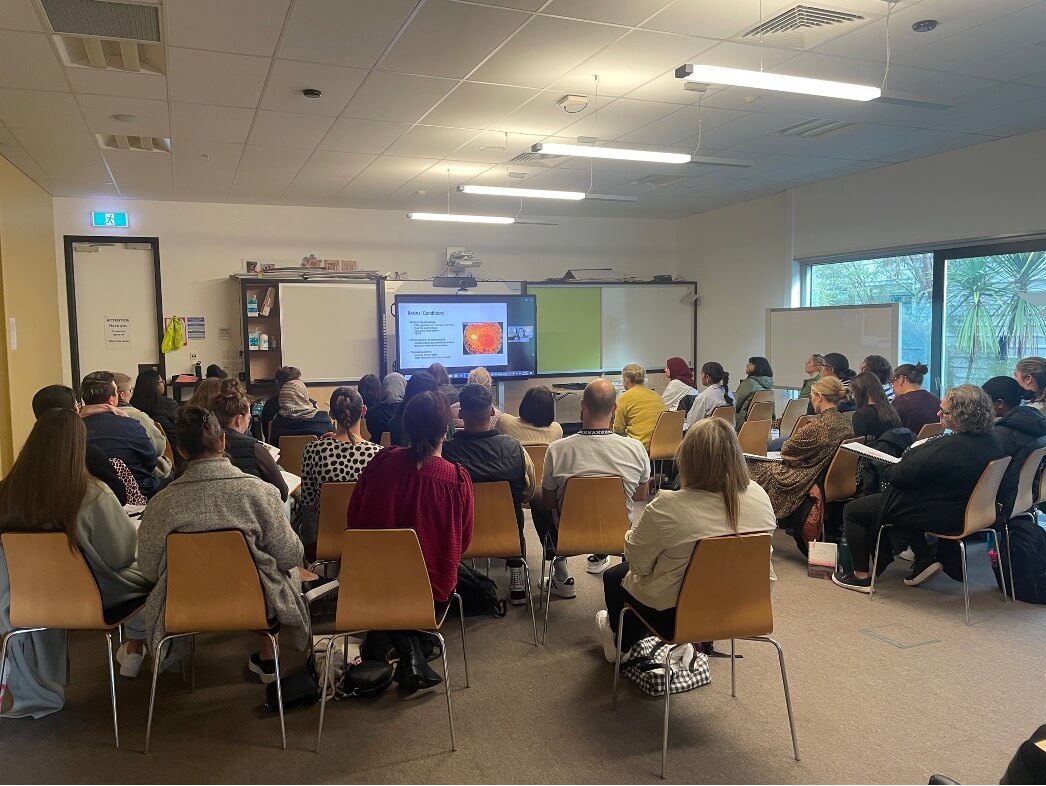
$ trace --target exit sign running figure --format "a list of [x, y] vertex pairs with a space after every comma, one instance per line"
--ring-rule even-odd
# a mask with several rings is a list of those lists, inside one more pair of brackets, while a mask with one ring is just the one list
[[96, 211], [92, 213], [92, 227], [126, 228], [129, 226], [127, 213], [121, 212], [100, 212]]

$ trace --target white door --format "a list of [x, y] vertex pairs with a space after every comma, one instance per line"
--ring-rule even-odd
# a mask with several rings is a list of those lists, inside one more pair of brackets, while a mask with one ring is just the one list
[[156, 306], [153, 251], [151, 247], [134, 244], [91, 245], [93, 252], [84, 250], [87, 244], [76, 243], [73, 252], [76, 339], [74, 350], [74, 373], [77, 368], [80, 378], [93, 371], [103, 370], [128, 374], [132, 379], [137, 376], [139, 364], [159, 364], [160, 358]]

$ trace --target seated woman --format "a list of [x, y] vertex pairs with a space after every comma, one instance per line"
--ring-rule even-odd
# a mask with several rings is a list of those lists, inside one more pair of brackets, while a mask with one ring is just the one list
[[288, 490], [285, 480], [272, 455], [262, 443], [247, 433], [251, 424], [250, 401], [241, 383], [235, 378], [221, 379], [220, 391], [212, 400], [210, 409], [215, 415], [224, 432], [226, 443], [225, 451], [233, 466], [245, 473], [259, 478], [271, 484], [279, 491], [281, 500], [287, 501]]
[[[595, 616], [607, 660], [614, 663], [619, 615], [625, 603], [632, 605], [663, 637], [671, 637], [675, 622], [675, 608], [686, 571], [697, 543], [705, 538], [742, 533], [772, 532], [776, 527], [774, 512], [766, 492], [750, 478], [736, 434], [727, 420], [712, 417], [698, 422], [686, 433], [677, 455], [680, 485], [679, 491], [661, 490], [647, 505], [640, 519], [625, 533], [624, 562], [603, 572], [606, 609]], [[626, 615], [621, 649], [626, 652], [648, 633], [634, 615]]]
[[661, 395], [663, 403], [668, 410], [676, 410], [684, 397], [688, 395], [697, 395], [698, 391], [694, 387], [695, 381], [693, 373], [686, 361], [679, 357], [671, 357], [666, 362], [665, 373], [670, 381]]
[[804, 366], [804, 370], [808, 377], [804, 382], [802, 387], [797, 398], [809, 398], [812, 386], [822, 376], [821, 370], [825, 363], [825, 359], [823, 355], [814, 353], [808, 358]]
[[330, 410], [336, 424], [335, 434], [310, 443], [304, 451], [302, 467], [301, 503], [309, 514], [301, 532], [303, 542], [307, 544], [316, 542], [316, 527], [322, 487], [325, 482], [356, 482], [363, 470], [374, 456], [382, 449], [380, 445], [364, 440], [360, 432], [361, 417], [368, 411], [359, 393], [352, 387], [339, 387], [331, 394]]
[[385, 376], [382, 382], [378, 406], [372, 407], [367, 404], [366, 424], [371, 436], [371, 441], [377, 444], [381, 443], [382, 434], [390, 431], [390, 422], [397, 413], [405, 394], [406, 380], [404, 376], [397, 372], [391, 372]]
[[[271, 617], [290, 630], [295, 648], [304, 649], [307, 642], [307, 611], [300, 593], [301, 581], [297, 571], [303, 557], [303, 546], [287, 520], [279, 494], [272, 485], [238, 470], [225, 455], [226, 437], [213, 412], [189, 405], [180, 408], [176, 420], [178, 450], [187, 463], [184, 473], [151, 499], [142, 516], [138, 550], [140, 571], [156, 584], [147, 601], [145, 615], [153, 654], [165, 635], [164, 618], [167, 588], [167, 536], [173, 532], [203, 532], [233, 528], [241, 531], [260, 575], [262, 589]], [[248, 666], [265, 684], [275, 681], [274, 655], [270, 640], [265, 637], [262, 651], [251, 655]], [[159, 669], [187, 653], [188, 640], [175, 639], [162, 664], [153, 664]], [[221, 576], [215, 577], [215, 591], [221, 591]]]
[[1032, 452], [1046, 444], [1046, 417], [1034, 407], [1020, 405], [1034, 396], [1034, 392], [1024, 389], [1014, 378], [998, 376], [988, 380], [982, 387], [992, 402], [995, 421], [993, 432], [1005, 455], [1011, 456], [1012, 460], [1004, 475], [997, 498], [1002, 507], [1004, 515], [1008, 517], [1012, 511], [1016, 497], [1019, 478], [1024, 462]]
[[941, 402], [937, 396], [922, 388], [923, 379], [928, 372], [928, 367], [922, 363], [898, 365], [894, 370], [891, 382], [895, 395], [892, 404], [900, 419], [901, 425], [918, 434], [924, 425], [938, 422], [938, 414]]
[[[362, 377], [356, 387], [357, 391], [361, 397], [365, 408], [365, 412], [369, 412], [370, 410], [379, 406], [381, 398], [381, 383], [377, 376], [373, 374], [367, 374]], [[365, 416], [361, 426], [361, 433], [366, 424]]]
[[742, 380], [734, 394], [736, 411], [735, 418], [735, 428], [739, 430], [745, 421], [755, 392], [765, 390], [773, 390], [773, 372], [767, 358], [757, 356], [749, 358], [746, 368], [746, 378]]
[[1034, 394], [1031, 399], [1029, 405], [1041, 411], [1046, 412], [1046, 358], [1035, 356], [1030, 356], [1020, 360], [1015, 368], [1014, 377], [1022, 387]]
[[[849, 366], [849, 359], [840, 353], [828, 353], [824, 356], [824, 360], [821, 370], [821, 377], [833, 377], [840, 381], [843, 386], [845, 394], [838, 404], [838, 409], [842, 412], [855, 410], [853, 402], [849, 398], [849, 389], [852, 381], [856, 374]], [[811, 402], [808, 408], [808, 414], [814, 414], [814, 409]]]
[[290, 380], [280, 389], [279, 396], [280, 408], [272, 423], [268, 442], [277, 447], [282, 436], [314, 435], [320, 437], [331, 431], [331, 421], [327, 412], [318, 410], [310, 399], [305, 384], [299, 380]]
[[175, 447], [174, 438], [174, 419], [178, 404], [173, 399], [166, 396], [166, 383], [158, 371], [154, 369], [149, 369], [140, 373], [135, 382], [133, 392], [129, 402], [131, 406], [145, 413], [162, 427], [172, 448]]
[[700, 382], [704, 389], [697, 397], [688, 413], [684, 423], [684, 430], [687, 430], [697, 421], [710, 416], [717, 407], [734, 405], [735, 401], [728, 390], [729, 375], [718, 362], [706, 362], [701, 369]]
[[[962, 532], [966, 506], [972, 492], [988, 462], [1003, 457], [1003, 451], [992, 432], [994, 417], [991, 403], [985, 392], [973, 385], [961, 385], [947, 391], [941, 406], [941, 423], [953, 433], [929, 439], [905, 452], [898, 463], [888, 466], [882, 476], [889, 485], [887, 491], [868, 495], [848, 503], [844, 509], [844, 529], [853, 564], [852, 573], [832, 575], [833, 582], [842, 588], [869, 593], [871, 553], [882, 523], [892, 524], [890, 535], [907, 541], [916, 555], [911, 571], [903, 583], [916, 587], [944, 569], [924, 536], [924, 532], [957, 533]], [[880, 575], [893, 559], [891, 545], [884, 539], [878, 561]]]
[[[457, 568], [462, 554], [471, 542], [473, 526], [473, 491], [470, 476], [465, 469], [442, 458], [442, 448], [451, 417], [445, 396], [434, 390], [422, 392], [410, 399], [402, 421], [412, 444], [409, 448], [394, 447], [375, 456], [360, 476], [350, 502], [347, 517], [347, 527], [382, 529], [409, 527], [417, 532], [427, 568], [438, 618], [443, 612], [457, 584]], [[395, 678], [404, 692], [410, 693], [437, 685], [443, 680], [426, 663], [417, 634], [409, 631], [396, 631], [389, 635], [399, 657]]]
[[850, 420], [838, 412], [837, 405], [844, 395], [843, 385], [833, 377], [824, 377], [812, 386], [811, 403], [819, 417], [793, 432], [781, 448], [781, 462], [748, 460], [749, 470], [753, 478], [768, 494], [778, 519], [786, 518], [800, 506], [818, 477], [826, 468], [843, 440], [853, 435]]
[[437, 384], [438, 391], [447, 397], [448, 405], [457, 404], [459, 393], [458, 389], [451, 383], [447, 369], [440, 363], [437, 362], [430, 365], [428, 371], [433, 377]]
[[892, 386], [893, 371], [890, 362], [882, 356], [878, 355], [868, 355], [861, 363], [859, 369], [859, 373], [871, 373], [876, 377], [880, 384], [888, 401], [893, 401], [895, 397], [896, 392]]
[[555, 398], [551, 390], [543, 385], [536, 385], [527, 390], [520, 403], [518, 417], [507, 413], [501, 414], [495, 423], [494, 428], [499, 433], [514, 437], [523, 445], [534, 444], [549, 444], [563, 437], [562, 427], [555, 419]]
[[402, 402], [398, 406], [396, 413], [390, 421], [389, 428], [392, 444], [401, 447], [408, 447], [410, 443], [410, 438], [404, 426], [403, 419], [406, 407], [414, 397], [424, 392], [439, 391], [433, 376], [427, 372], [419, 372], [412, 375], [407, 382]]
[[188, 405], [209, 409], [212, 401], [220, 389], [222, 380], [216, 377], [211, 377], [205, 379], [197, 384], [189, 401]]
[[870, 443], [879, 438], [884, 432], [901, 426], [901, 421], [886, 395], [875, 373], [863, 372], [854, 378], [850, 387], [852, 399], [856, 407], [852, 422], [853, 435], [866, 438], [866, 442]]
[[[480, 384], [492, 390], [493, 386], [493, 381], [491, 376], [485, 367], [477, 367], [470, 371], [467, 378], [467, 384]], [[464, 423], [460, 416], [459, 405], [455, 402], [451, 407], [452, 418], [453, 418], [452, 424], [455, 429], [464, 428]], [[490, 422], [490, 428], [494, 429], [497, 418], [502, 414], [499, 409], [495, 405]], [[453, 429], [449, 433], [453, 435]]]
[[[64, 532], [71, 547], [78, 548], [96, 580], [104, 609], [114, 609], [134, 599], [146, 598], [152, 585], [140, 572], [134, 558], [137, 540], [134, 526], [109, 488], [89, 475], [85, 467], [86, 428], [74, 410], [50, 409], [39, 416], [19, 455], [0, 484], [0, 531], [37, 531]], [[62, 709], [67, 676], [65, 631], [55, 629], [20, 635], [10, 640], [2, 701], [3, 717], [40, 717]], [[146, 627], [140, 614], [125, 623], [127, 638], [116, 654], [122, 676], [135, 677], [142, 665]], [[0, 635], [13, 630], [9, 617], [10, 591], [7, 563], [0, 546]]]

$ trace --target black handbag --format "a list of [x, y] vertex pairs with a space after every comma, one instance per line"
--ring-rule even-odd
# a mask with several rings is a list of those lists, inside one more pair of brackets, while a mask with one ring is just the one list
[[341, 689], [344, 695], [364, 698], [368, 698], [380, 695], [392, 684], [394, 669], [390, 664], [376, 660], [364, 660], [356, 664], [349, 666], [344, 673], [342, 680]]
[[[316, 681], [310, 672], [306, 671], [280, 678], [279, 684], [282, 690], [282, 696], [284, 709], [302, 706], [309, 706], [318, 702], [320, 698], [319, 690]], [[278, 711], [277, 682], [272, 682], [266, 686], [266, 705], [274, 711]]]

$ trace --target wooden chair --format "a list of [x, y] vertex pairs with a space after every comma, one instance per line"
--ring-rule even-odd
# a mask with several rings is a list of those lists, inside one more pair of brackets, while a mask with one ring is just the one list
[[309, 569], [315, 571], [317, 566], [337, 563], [341, 556], [342, 534], [347, 529], [347, 512], [350, 500], [356, 486], [356, 482], [326, 482], [321, 487], [315, 560]]
[[743, 452], [758, 455], [766, 456], [770, 436], [771, 420], [765, 419], [761, 420], [746, 420], [738, 434], [738, 438]]
[[[1007, 542], [1007, 561], [1009, 565], [1010, 587], [1010, 599], [1016, 602], [1012, 558], [1010, 544], [1009, 521], [1019, 516], [1028, 514], [1034, 507], [1034, 495], [1035, 485], [1041, 478], [1043, 461], [1046, 457], [1046, 446], [1035, 450], [1028, 455], [1021, 467], [1015, 501], [1010, 511], [1003, 511], [1004, 529]], [[1042, 494], [1040, 482], [1040, 494]]]
[[[986, 466], [969, 499], [965, 510], [963, 531], [959, 534], [942, 534], [931, 532], [927, 533], [939, 539], [958, 541], [962, 559], [963, 590], [967, 625], [971, 626], [965, 544], [964, 539], [977, 532], [984, 531], [995, 540], [995, 549], [999, 550], [998, 535], [993, 528], [998, 516], [996, 497], [1006, 468], [1012, 462], [1009, 456], [989, 462]], [[869, 597], [874, 598], [877, 563], [882, 533], [891, 523], [884, 523], [877, 536], [876, 550], [873, 556]], [[1003, 582], [1004, 601], [1006, 595], [1005, 582]]]
[[[624, 537], [630, 526], [623, 482], [619, 476], [569, 477], [565, 487], [559, 514], [557, 542], [549, 568], [545, 590], [542, 644], [546, 641], [551, 593], [551, 579], [556, 561], [566, 557], [587, 554], [623, 555]], [[545, 580], [545, 561], [543, 549], [542, 576]]]
[[[282, 748], [286, 750], [286, 734], [284, 720], [277, 625], [269, 620], [263, 591], [258, 571], [241, 530], [227, 529], [201, 532], [172, 532], [167, 537], [167, 590], [164, 625], [166, 632], [155, 653], [146, 729], [145, 752], [149, 750], [157, 681], [165, 647], [173, 639], [189, 636], [193, 654], [196, 633], [219, 631], [252, 632], [267, 636], [273, 645]], [[190, 673], [194, 669], [190, 653]]]
[[851, 410], [839, 413], [844, 417], [852, 424], [855, 413], [855, 410]]
[[4, 673], [9, 642], [16, 636], [51, 629], [102, 631], [107, 641], [107, 661], [115, 745], [119, 749], [119, 732], [112, 647], [112, 633], [127, 619], [139, 611], [146, 601], [144, 596], [107, 612], [103, 608], [101, 595], [96, 581], [79, 549], [71, 548], [65, 532], [7, 532], [0, 535], [9, 577], [9, 618], [13, 629], [0, 637], [0, 674]]
[[775, 394], [773, 390], [761, 390], [753, 392], [752, 396], [752, 403], [768, 403], [773, 404], [775, 400]]
[[474, 527], [471, 543], [461, 559], [494, 558], [518, 559], [522, 561], [532, 621], [535, 646], [539, 646], [529, 567], [525, 552], [521, 549], [520, 536], [509, 481], [475, 482], [473, 486], [474, 506]]
[[539, 493], [540, 493], [540, 485], [543, 475], [543, 466], [548, 447], [548, 444], [524, 444], [523, 447], [533, 463], [537, 480]]
[[165, 438], [165, 447], [162, 455], [169, 463], [170, 467], [174, 468], [175, 458], [174, 453], [170, 441], [163, 428], [158, 422], [154, 420], [153, 424]]
[[[800, 761], [792, 704], [782, 648], [770, 635], [774, 630], [769, 578], [771, 537], [768, 533], [708, 538], [698, 542], [683, 580], [676, 608], [675, 629], [670, 639], [661, 639], [669, 645], [664, 662], [658, 666], [665, 670], [667, 684], [672, 651], [693, 642], [731, 639], [731, 696], [736, 696], [736, 673], [735, 640], [742, 639], [771, 643], [777, 649], [795, 760]], [[633, 613], [653, 636], [661, 638], [636, 609], [626, 603], [619, 616], [613, 689], [613, 706], [616, 710], [622, 656], [621, 643], [626, 612]], [[667, 768], [670, 692], [666, 691], [663, 699], [662, 756], [661, 778], [667, 778]]]
[[[853, 499], [857, 492], [857, 472], [859, 456], [853, 452], [845, 450], [840, 445], [828, 468], [824, 479], [825, 504]], [[842, 444], [864, 441], [864, 437], [853, 437], [843, 440]]]
[[392, 446], [391, 437], [391, 432], [386, 431], [382, 433], [379, 444], [384, 448], [389, 448]]
[[683, 437], [683, 429], [686, 413], [680, 410], [662, 412], [659, 416], [652, 434], [650, 446], [648, 453], [654, 467], [654, 474], [657, 475], [659, 462], [674, 461], [675, 453]]
[[[446, 618], [449, 605], [437, 622], [430, 581], [418, 538], [413, 529], [388, 529], [384, 530], [346, 530], [342, 535], [341, 580], [342, 588], [338, 598], [334, 632], [328, 644], [324, 673], [319, 685], [328, 685], [332, 651], [338, 639], [374, 630], [409, 630], [432, 636], [441, 644], [445, 691], [453, 751], [457, 750], [453, 718], [446, 644], [440, 630]], [[466, 688], [469, 684], [464, 619], [460, 596], [455, 593], [460, 613]], [[328, 693], [323, 690], [315, 752], [320, 749]]]
[[733, 425], [736, 415], [736, 409], [734, 405], [724, 405], [715, 408], [711, 413], [711, 417], [718, 417], [727, 420]]
[[799, 417], [789, 436], [793, 435], [806, 425], [811, 422], [817, 419], [819, 415], [816, 414], [812, 415], [804, 415]]
[[365, 419], [361, 418], [360, 421], [360, 430], [361, 436], [364, 441], [371, 441], [371, 435], [366, 423]]
[[762, 401], [754, 401], [750, 406], [745, 421], [772, 420], [774, 409], [774, 405], [773, 401], [768, 402]]
[[809, 403], [809, 398], [797, 398], [789, 400], [786, 404], [781, 420], [779, 431], [779, 436], [786, 439], [792, 432], [800, 418], [807, 414]]
[[922, 426], [917, 436], [917, 440], [919, 440], [942, 435], [945, 429], [942, 423], [927, 423]]
[[318, 439], [315, 435], [283, 435], [278, 446], [280, 453], [279, 464], [284, 470], [300, 477], [302, 473], [302, 464], [304, 451], [308, 444]]

